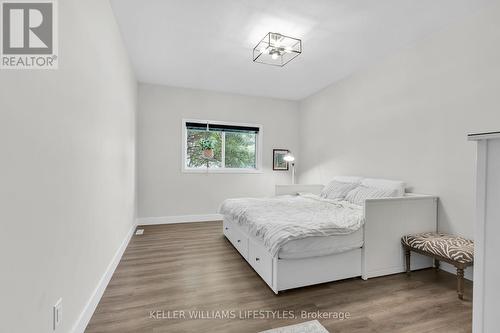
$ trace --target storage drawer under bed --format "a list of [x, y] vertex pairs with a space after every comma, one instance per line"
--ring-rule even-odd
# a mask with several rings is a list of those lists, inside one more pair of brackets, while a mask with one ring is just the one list
[[230, 222], [223, 220], [223, 232], [226, 237], [261, 277], [271, 286], [272, 284], [273, 259], [267, 249], [261, 244], [253, 240], [250, 240], [248, 236], [241, 230]]
[[223, 221], [223, 230], [224, 234], [233, 245], [244, 258], [248, 260], [248, 255], [249, 251], [248, 246], [248, 237], [236, 228], [226, 221]]
[[248, 249], [249, 247], [248, 259], [247, 259], [250, 264], [254, 269], [264, 280], [268, 285], [272, 286], [272, 283], [273, 259], [267, 249], [263, 246], [251, 240], [250, 239]]

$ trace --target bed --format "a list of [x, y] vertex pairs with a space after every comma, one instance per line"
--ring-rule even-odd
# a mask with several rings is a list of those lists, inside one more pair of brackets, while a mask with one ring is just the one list
[[[406, 194], [403, 189], [392, 193], [390, 197], [371, 198], [358, 198], [364, 194], [351, 194], [359, 187], [382, 188], [395, 182], [372, 179], [362, 179], [358, 177], [336, 177], [332, 183], [340, 181], [354, 183], [351, 187], [347, 186], [343, 189], [344, 193], [338, 193], [338, 188], [333, 190], [333, 199], [324, 195], [330, 190], [330, 184], [325, 187], [321, 185], [276, 185], [276, 196], [271, 198], [248, 198], [227, 200], [221, 205], [220, 212], [223, 216], [223, 233], [240, 254], [245, 259], [276, 294], [281, 291], [321, 283], [356, 277], [368, 278], [404, 272], [404, 255], [400, 245], [400, 237], [405, 234], [437, 230], [437, 197], [428, 195]], [[424, 256], [415, 258], [412, 263], [412, 269], [431, 267], [433, 262]]]

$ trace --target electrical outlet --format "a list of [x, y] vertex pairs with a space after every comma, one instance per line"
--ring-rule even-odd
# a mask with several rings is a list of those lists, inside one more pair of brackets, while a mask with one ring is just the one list
[[135, 233], [135, 235], [143, 235], [144, 231], [144, 229], [137, 229]]
[[55, 331], [59, 326], [62, 320], [62, 298], [60, 298], [55, 304], [53, 307], [53, 330]]

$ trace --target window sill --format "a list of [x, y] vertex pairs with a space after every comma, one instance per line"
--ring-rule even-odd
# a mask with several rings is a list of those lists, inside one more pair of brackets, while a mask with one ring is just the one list
[[183, 168], [182, 173], [204, 174], [263, 174], [263, 170], [259, 169], [227, 169], [229, 168], [223, 169], [197, 169]]

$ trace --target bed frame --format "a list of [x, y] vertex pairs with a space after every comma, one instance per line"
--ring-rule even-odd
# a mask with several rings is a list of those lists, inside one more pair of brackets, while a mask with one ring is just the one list
[[[403, 197], [366, 200], [365, 208], [364, 245], [360, 248], [337, 254], [299, 259], [280, 259], [276, 254], [273, 258], [260, 239], [250, 234], [236, 222], [225, 216], [223, 223], [223, 232], [226, 237], [253, 268], [277, 295], [279, 291], [355, 277], [361, 277], [365, 280], [369, 278], [404, 272], [406, 271], [403, 251], [400, 241], [402, 235], [428, 231], [437, 231], [437, 197], [428, 195], [407, 194]], [[319, 193], [323, 187], [322, 185], [276, 185], [276, 195], [293, 194], [300, 192]], [[419, 269], [433, 266], [432, 259], [419, 255], [415, 255], [412, 261], [412, 269]]]

